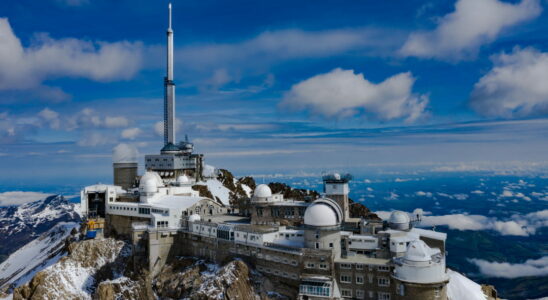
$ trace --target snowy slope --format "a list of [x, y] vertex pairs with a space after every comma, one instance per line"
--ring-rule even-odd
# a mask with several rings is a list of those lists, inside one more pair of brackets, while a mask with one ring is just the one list
[[0, 255], [8, 255], [30, 242], [53, 227], [60, 222], [79, 222], [81, 218], [74, 204], [68, 202], [63, 196], [57, 195], [52, 195], [44, 199], [16, 206], [0, 207]]
[[72, 229], [78, 227], [78, 223], [72, 222], [62, 222], [59, 223], [36, 239], [21, 248], [9, 256], [9, 258], [0, 265], [0, 289], [4, 289], [10, 287], [16, 287], [32, 278], [37, 272], [54, 264], [65, 254], [63, 251], [65, 239], [69, 236]]
[[450, 278], [447, 288], [447, 295], [449, 300], [486, 300], [487, 298], [484, 294], [482, 290], [480, 285], [476, 283], [459, 273], [449, 269], [447, 269], [447, 273]]

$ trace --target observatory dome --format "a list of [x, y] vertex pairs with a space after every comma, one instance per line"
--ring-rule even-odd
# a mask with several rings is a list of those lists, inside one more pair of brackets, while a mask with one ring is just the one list
[[186, 175], [182, 175], [177, 178], [177, 184], [181, 185], [190, 183], [190, 179]]
[[426, 262], [431, 260], [431, 248], [426, 245], [424, 241], [420, 240], [414, 240], [408, 245], [406, 255], [405, 253], [404, 258], [406, 261], [417, 262]]
[[188, 221], [191, 222], [196, 222], [201, 220], [201, 216], [197, 214], [192, 214], [191, 216], [190, 214]]
[[154, 193], [158, 191], [158, 186], [155, 179], [151, 178], [149, 178], [145, 180], [141, 180], [140, 187], [143, 192], [148, 193]]
[[339, 225], [339, 219], [336, 211], [329, 205], [323, 202], [313, 202], [306, 210], [304, 216], [304, 221], [305, 225], [312, 226], [321, 226], [319, 227], [328, 226], [335, 226]]
[[158, 174], [158, 173], [150, 171], [147, 171], [141, 178], [139, 188], [144, 188], [147, 184], [147, 182], [150, 187], [154, 183], [155, 188], [163, 186], [163, 182], [161, 178]]
[[265, 184], [259, 184], [255, 189], [253, 194], [253, 198], [265, 198], [270, 197], [272, 196], [272, 192], [269, 186]]
[[389, 220], [389, 225], [391, 229], [402, 230], [408, 230], [410, 227], [410, 218], [408, 214], [404, 212], [400, 211], [395, 211], [391, 213]]

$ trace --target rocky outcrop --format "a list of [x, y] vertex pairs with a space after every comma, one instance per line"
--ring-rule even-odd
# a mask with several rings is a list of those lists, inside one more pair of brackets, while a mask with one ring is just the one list
[[372, 212], [372, 211], [362, 204], [358, 202], [356, 202], [351, 199], [349, 199], [349, 213], [351, 218], [362, 218], [362, 217], [369, 220], [376, 220], [381, 221], [382, 219], [376, 214]]
[[106, 295], [121, 292], [123, 289], [115, 289], [116, 283], [124, 282], [124, 272], [131, 253], [130, 246], [124, 242], [112, 239], [98, 239], [72, 243], [67, 247], [68, 254], [56, 264], [37, 273], [31, 281], [15, 289], [13, 295], [13, 299], [91, 299], [101, 281], [112, 280], [110, 292], [106, 286], [98, 290]]
[[154, 284], [154, 290], [159, 297], [163, 299], [178, 299], [185, 298], [196, 300], [231, 299], [270, 299], [268, 291], [268, 287], [273, 288], [269, 281], [257, 273], [252, 272], [248, 265], [242, 261], [238, 260], [231, 261], [221, 267], [195, 258], [178, 258], [173, 262], [166, 265], [155, 279]]
[[290, 199], [302, 201], [310, 201], [316, 199], [321, 195], [319, 193], [313, 190], [301, 189], [296, 189], [286, 184], [282, 183], [275, 182], [268, 184], [273, 194], [279, 193], [283, 194], [285, 199]]

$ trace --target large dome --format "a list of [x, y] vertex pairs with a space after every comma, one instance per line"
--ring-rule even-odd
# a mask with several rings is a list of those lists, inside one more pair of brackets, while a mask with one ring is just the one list
[[184, 175], [179, 176], [177, 179], [177, 183], [181, 185], [183, 184], [187, 184], [190, 183], [190, 179], [187, 177], [189, 176], [187, 176], [183, 174]]
[[158, 173], [150, 171], [148, 171], [141, 177], [139, 186], [143, 191], [148, 193], [151, 192], [156, 192], [158, 187], [159, 187], [163, 186], [163, 182], [161, 178], [158, 174]]
[[328, 226], [336, 226], [340, 224], [340, 219], [337, 213], [334, 208], [330, 205], [326, 203], [322, 202], [313, 202], [306, 210], [304, 216], [304, 221], [305, 225], [312, 226], [317, 226], [321, 227]]
[[265, 198], [270, 197], [272, 196], [272, 192], [268, 185], [264, 184], [259, 184], [255, 189], [253, 195], [254, 198]]
[[404, 259], [408, 261], [417, 262], [423, 262], [430, 261], [431, 259], [431, 248], [427, 246], [425, 242], [421, 240], [414, 240], [408, 245], [406, 254], [404, 255]]
[[391, 214], [389, 219], [389, 223], [394, 224], [408, 224], [410, 221], [409, 215], [407, 213], [400, 211], [393, 211]]

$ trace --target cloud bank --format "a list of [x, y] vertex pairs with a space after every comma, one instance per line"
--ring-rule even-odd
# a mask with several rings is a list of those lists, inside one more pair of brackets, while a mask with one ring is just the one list
[[290, 91], [286, 93], [280, 106], [296, 110], [308, 110], [315, 114], [330, 118], [360, 115], [384, 121], [403, 119], [407, 122], [413, 122], [424, 116], [429, 99], [426, 95], [413, 94], [412, 89], [415, 79], [410, 72], [397, 74], [377, 84], [371, 82], [364, 78], [364, 74], [355, 74], [353, 70], [345, 70], [338, 68], [328, 73], [317, 75], [293, 85]]
[[400, 55], [427, 58], [432, 58], [453, 61], [475, 57], [480, 47], [493, 41], [500, 35], [503, 30], [539, 16], [542, 10], [539, 0], [523, 0], [519, 3], [513, 4], [495, 0], [459, 0], [455, 5], [455, 11], [440, 18], [437, 27], [431, 31], [413, 32], [400, 50]]
[[51, 195], [52, 194], [47, 194], [38, 192], [34, 192], [12, 191], [0, 193], [0, 206], [15, 206], [43, 199]]
[[548, 53], [539, 51], [533, 48], [515, 48], [510, 54], [503, 53], [492, 57], [494, 67], [475, 84], [470, 100], [470, 105], [475, 111], [484, 116], [510, 118], [514, 117], [541, 116], [548, 115], [548, 85], [545, 80], [548, 76]]
[[512, 278], [532, 276], [544, 276], [548, 275], [548, 255], [535, 260], [531, 259], [527, 260], [523, 263], [519, 264], [513, 264], [505, 262], [491, 262], [480, 259], [469, 259], [470, 262], [474, 263], [482, 274], [489, 277]]

